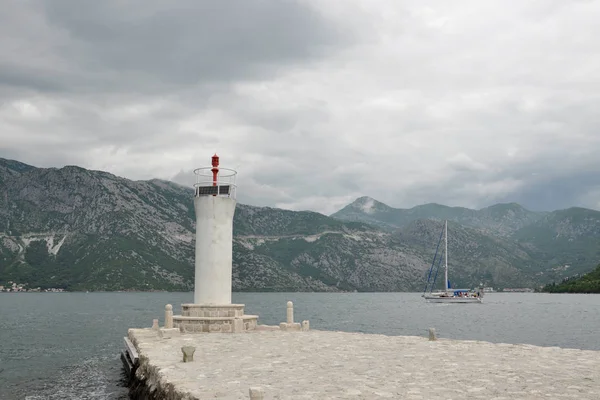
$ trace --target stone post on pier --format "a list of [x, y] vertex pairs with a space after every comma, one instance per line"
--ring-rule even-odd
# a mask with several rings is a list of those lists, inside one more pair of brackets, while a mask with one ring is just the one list
[[164, 328], [169, 329], [173, 328], [173, 316], [172, 305], [168, 303], [165, 307], [165, 323]]
[[249, 394], [250, 400], [263, 400], [264, 398], [264, 392], [262, 388], [258, 387], [253, 387], [249, 389]]
[[294, 319], [293, 304], [291, 301], [288, 301], [287, 304], [287, 324], [292, 324], [294, 323]]
[[436, 328], [429, 328], [429, 339], [430, 341], [434, 341], [437, 340], [435, 329]]
[[288, 301], [286, 307], [286, 322], [281, 322], [279, 328], [283, 331], [300, 331], [302, 328], [300, 323], [295, 323], [294, 320], [293, 302]]

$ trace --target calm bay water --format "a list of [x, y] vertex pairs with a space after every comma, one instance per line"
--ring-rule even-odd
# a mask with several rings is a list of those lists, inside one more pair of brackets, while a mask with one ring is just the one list
[[[0, 297], [0, 399], [54, 399], [127, 399], [127, 391], [122, 385], [120, 353], [128, 327], [150, 327], [154, 318], [159, 318], [162, 326], [165, 304], [172, 303], [176, 314], [180, 312], [180, 303], [193, 302], [193, 293], [2, 293]], [[574, 295], [518, 293], [486, 294], [483, 304], [428, 304], [416, 293], [234, 293], [234, 302], [246, 304], [246, 313], [260, 315], [259, 323], [273, 325], [285, 320], [286, 301], [293, 300], [296, 320], [310, 319], [311, 329], [337, 330], [394, 335], [414, 335], [425, 336], [429, 327], [434, 327], [441, 338], [486, 340], [491, 342], [518, 343], [600, 350], [600, 295]]]

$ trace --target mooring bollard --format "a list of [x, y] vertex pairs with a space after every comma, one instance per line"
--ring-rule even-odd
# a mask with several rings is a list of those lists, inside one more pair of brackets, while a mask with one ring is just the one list
[[293, 324], [294, 322], [293, 307], [293, 303], [290, 301], [288, 301], [287, 304], [287, 324]]
[[302, 323], [302, 331], [309, 331], [309, 320], [303, 320]]
[[258, 387], [251, 387], [249, 390], [250, 400], [263, 400], [264, 398], [264, 392], [262, 388]]
[[193, 361], [193, 356], [196, 349], [192, 346], [184, 346], [180, 348], [183, 354], [183, 362], [189, 362]]
[[169, 329], [173, 328], [173, 316], [172, 305], [168, 303], [165, 307], [165, 329]]
[[152, 328], [153, 330], [157, 330], [159, 329], [158, 320], [159, 319], [153, 319], [153, 323]]
[[434, 328], [429, 328], [429, 339], [430, 341], [434, 341], [437, 340], [435, 330]]

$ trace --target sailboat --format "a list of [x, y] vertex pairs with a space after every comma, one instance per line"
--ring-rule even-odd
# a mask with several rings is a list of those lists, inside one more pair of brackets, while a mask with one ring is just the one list
[[[431, 276], [437, 255], [437, 248], [429, 275], [423, 296], [427, 302], [438, 303], [481, 303], [485, 292], [481, 286], [477, 292], [467, 289], [451, 289], [448, 277], [448, 252], [447, 229], [447, 219], [444, 225], [443, 235], [444, 233], [444, 254], [445, 258], [444, 267], [444, 290], [436, 292], [432, 291], [435, 280], [431, 283], [431, 288], [430, 292], [426, 294], [427, 288], [429, 285]], [[438, 241], [438, 249], [440, 244]]]

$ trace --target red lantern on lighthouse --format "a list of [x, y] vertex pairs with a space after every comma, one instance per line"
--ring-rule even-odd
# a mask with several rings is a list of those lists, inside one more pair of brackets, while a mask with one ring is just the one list
[[219, 169], [218, 170], [219, 162], [219, 158], [217, 154], [215, 153], [212, 157], [212, 166], [213, 168], [211, 169], [213, 176], [213, 186], [217, 186], [217, 177]]

